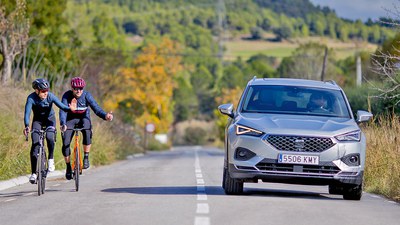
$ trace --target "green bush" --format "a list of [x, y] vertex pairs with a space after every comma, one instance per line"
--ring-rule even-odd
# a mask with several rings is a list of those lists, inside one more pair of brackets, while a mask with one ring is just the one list
[[198, 127], [189, 127], [185, 129], [184, 141], [185, 139], [186, 144], [197, 145], [201, 145], [205, 144], [207, 139], [207, 135], [206, 131], [202, 128]]

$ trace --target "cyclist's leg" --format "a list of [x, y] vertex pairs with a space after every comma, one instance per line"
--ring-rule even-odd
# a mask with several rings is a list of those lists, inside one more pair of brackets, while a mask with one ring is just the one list
[[79, 121], [79, 119], [73, 119], [66, 121], [67, 130], [64, 133], [62, 137], [63, 144], [62, 148], [62, 152], [66, 163], [69, 163], [70, 161], [69, 157], [71, 152], [70, 149], [70, 145], [72, 140], [73, 134], [73, 130], [72, 130], [75, 126]]
[[91, 123], [90, 119], [86, 118], [83, 118], [82, 121], [82, 126], [84, 129], [82, 132], [83, 136], [83, 140], [84, 158], [83, 168], [86, 169], [90, 167], [89, 158], [89, 154], [91, 146], [92, 132], [91, 127]]
[[70, 120], [69, 120], [66, 122], [67, 128], [66, 132], [65, 130], [62, 140], [63, 138], [63, 144], [62, 151], [66, 165], [66, 175], [65, 175], [68, 180], [72, 179], [72, 170], [70, 160], [70, 156], [71, 152], [70, 149], [70, 145], [72, 138], [73, 134], [73, 130], [69, 130], [73, 128], [74, 128], [75, 124], [80, 120], [74, 119]]
[[[39, 135], [37, 132], [33, 132], [31, 134], [32, 144], [30, 152], [31, 170], [32, 175], [37, 173], [36, 172], [37, 161], [37, 157], [39, 150], [40, 146], [39, 139]], [[40, 121], [33, 121], [32, 124], [32, 132], [35, 128], [37, 130], [40, 130], [42, 126]], [[33, 183], [35, 183], [35, 176], [31, 176], [30, 178], [30, 182]]]
[[55, 134], [56, 130], [55, 125], [56, 127], [56, 121], [55, 116], [53, 116], [47, 119], [46, 127], [49, 127], [46, 134], [46, 140], [49, 154], [48, 157], [49, 159], [53, 159], [54, 157], [55, 138]]

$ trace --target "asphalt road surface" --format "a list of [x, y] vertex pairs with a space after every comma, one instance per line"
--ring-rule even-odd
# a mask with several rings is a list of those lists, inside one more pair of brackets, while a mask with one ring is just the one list
[[307, 186], [269, 183], [245, 184], [244, 194], [240, 196], [226, 196], [221, 187], [223, 156], [221, 149], [196, 147], [178, 147], [170, 151], [158, 152], [150, 152], [142, 156], [132, 158], [109, 165], [85, 170], [80, 178], [80, 190], [76, 193], [73, 180], [68, 181], [61, 177], [48, 178], [46, 193], [37, 197], [37, 186], [29, 183], [0, 191], [0, 225], [48, 224], [55, 225], [131, 224], [144, 225], [150, 224], [175, 225], [264, 225], [268, 224], [275, 225], [297, 224], [311, 225], [315, 224], [378, 225], [400, 224], [400, 205], [396, 203], [375, 195], [365, 193], [360, 201], [345, 201], [338, 195], [329, 195], [327, 186]]

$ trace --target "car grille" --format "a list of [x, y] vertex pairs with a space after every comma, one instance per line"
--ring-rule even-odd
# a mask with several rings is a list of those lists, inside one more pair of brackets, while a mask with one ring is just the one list
[[341, 170], [335, 165], [331, 163], [328, 163], [324, 165], [300, 165], [284, 164], [274, 163], [263, 161], [262, 161], [255, 166], [262, 172], [266, 172], [289, 173], [301, 173], [302, 175], [319, 176], [332, 176], [340, 172]]
[[326, 150], [334, 146], [336, 144], [329, 138], [316, 137], [298, 136], [290, 136], [272, 135], [268, 135], [265, 140], [274, 147], [278, 150], [285, 151], [308, 152], [321, 152]]

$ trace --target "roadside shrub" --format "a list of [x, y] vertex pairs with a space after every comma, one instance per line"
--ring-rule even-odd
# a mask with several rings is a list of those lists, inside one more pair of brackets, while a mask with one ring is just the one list
[[150, 150], [155, 150], [157, 151], [161, 150], [165, 150], [170, 149], [170, 145], [169, 144], [165, 144], [160, 142], [157, 140], [153, 138], [149, 140], [147, 148]]
[[217, 134], [215, 123], [214, 121], [194, 120], [188, 120], [190, 121], [185, 121], [175, 124], [173, 132], [171, 133], [172, 141], [174, 145], [191, 145], [196, 144], [194, 145], [203, 144], [214, 143], [217, 138]]
[[186, 127], [184, 139], [187, 144], [196, 145], [201, 145], [205, 144], [206, 140], [206, 134], [207, 134], [205, 130], [199, 127], [188, 127], [187, 129]]

